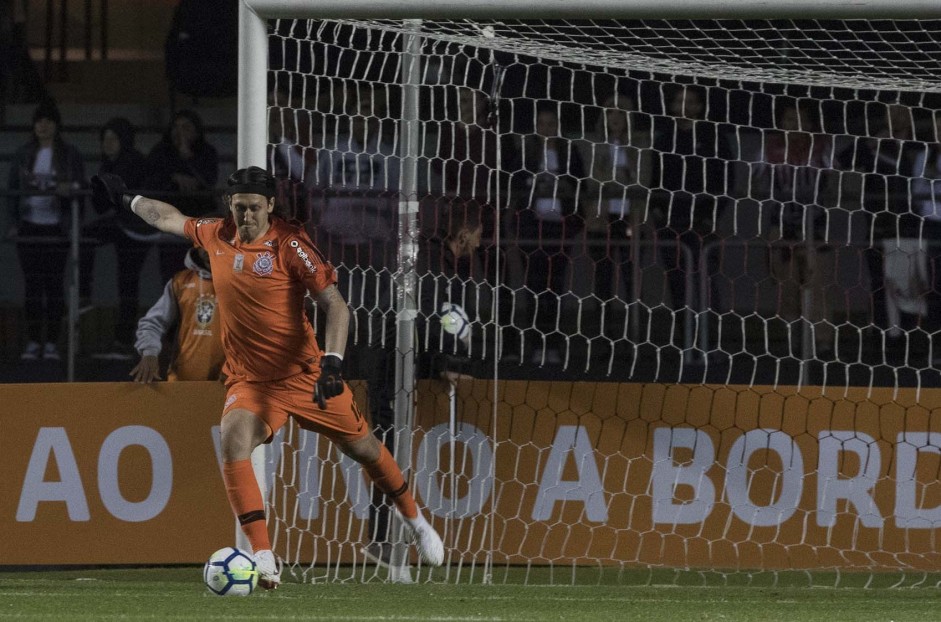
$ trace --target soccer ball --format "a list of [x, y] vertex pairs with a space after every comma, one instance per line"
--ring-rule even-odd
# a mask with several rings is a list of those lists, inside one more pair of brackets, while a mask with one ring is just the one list
[[222, 596], [246, 596], [251, 595], [258, 583], [258, 573], [255, 562], [250, 555], [238, 549], [231, 547], [226, 547], [213, 553], [205, 565], [203, 575], [206, 586], [212, 593]]
[[470, 332], [470, 321], [464, 309], [459, 305], [447, 302], [442, 304], [440, 311], [440, 322], [444, 331], [462, 340], [468, 340]]

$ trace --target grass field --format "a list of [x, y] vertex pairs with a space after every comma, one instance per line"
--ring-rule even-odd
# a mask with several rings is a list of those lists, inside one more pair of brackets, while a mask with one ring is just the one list
[[934, 586], [879, 589], [851, 587], [828, 588], [785, 586], [646, 586], [600, 585], [556, 586], [419, 584], [400, 585], [377, 582], [309, 584], [286, 583], [275, 592], [260, 592], [247, 598], [223, 598], [208, 593], [201, 583], [201, 568], [177, 568], [0, 572], [0, 619], [33, 620], [303, 620], [370, 621], [402, 620], [457, 621], [542, 620], [745, 621], [936, 621], [941, 620], [941, 594]]

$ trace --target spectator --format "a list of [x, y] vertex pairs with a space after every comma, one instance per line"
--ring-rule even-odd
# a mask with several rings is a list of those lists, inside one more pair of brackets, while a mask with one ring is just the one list
[[[884, 237], [882, 243], [889, 337], [898, 341], [903, 340], [903, 333], [920, 325], [928, 315], [926, 294], [930, 290], [928, 269], [922, 243], [922, 220], [913, 201], [911, 188], [916, 175], [915, 158], [924, 146], [913, 141], [914, 128], [911, 109], [904, 105], [894, 104], [887, 107], [888, 125], [879, 135], [889, 140], [881, 140], [879, 162], [884, 173], [889, 205], [890, 220], [884, 224]], [[888, 165], [890, 160], [897, 162], [895, 167]]]
[[[446, 206], [439, 210], [436, 229], [421, 238], [416, 266], [419, 292], [419, 309], [416, 341], [420, 348], [417, 373], [421, 378], [433, 378], [454, 384], [464, 377], [480, 375], [481, 371], [472, 357], [482, 346], [481, 326], [486, 322], [486, 313], [490, 306], [488, 290], [473, 279], [481, 273], [477, 253], [483, 229], [482, 211], [475, 203]], [[372, 369], [368, 380], [370, 413], [374, 432], [390, 451], [394, 453], [394, 402], [396, 393], [403, 388], [395, 384], [396, 337], [394, 324], [386, 327], [385, 344]], [[370, 510], [369, 530], [371, 541], [363, 550], [366, 556], [379, 565], [388, 566], [392, 552], [388, 537], [390, 507], [384, 503], [382, 492], [376, 490]], [[457, 319], [457, 325], [448, 324], [449, 319]], [[390, 295], [384, 295], [383, 299], [395, 299]]]
[[41, 77], [30, 55], [26, 29], [27, 0], [0, 0], [0, 102], [11, 103], [29, 103], [41, 101], [48, 96]]
[[[686, 85], [675, 89], [667, 101], [667, 116], [655, 119], [653, 145], [656, 152], [654, 171], [652, 175], [651, 215], [657, 228], [657, 239], [666, 272], [673, 309], [681, 309], [689, 304], [696, 308], [693, 292], [687, 292], [687, 278], [695, 286], [698, 280], [700, 253], [705, 243], [714, 238], [719, 214], [719, 197], [729, 194], [732, 183], [724, 168], [734, 157], [715, 123], [706, 120], [706, 88], [696, 85]], [[699, 306], [705, 307], [710, 301], [699, 301]]]
[[[913, 169], [915, 176], [912, 188], [917, 214], [924, 219], [922, 237], [926, 242], [925, 253], [931, 279], [930, 288], [927, 298], [926, 330], [935, 334], [934, 339], [938, 340], [936, 334], [941, 328], [941, 111], [934, 111], [932, 132], [934, 140], [917, 151], [914, 158]], [[935, 361], [940, 355], [937, 343], [934, 349]]]
[[169, 365], [167, 379], [173, 381], [220, 380], [224, 362], [217, 310], [217, 302], [213, 285], [208, 253], [203, 248], [191, 248], [185, 258], [185, 269], [180, 271], [166, 284], [163, 294], [139, 322], [135, 347], [141, 358], [130, 374], [136, 382], [148, 383], [160, 379], [159, 357], [164, 341], [175, 329], [176, 333], [176, 347]]
[[[113, 244], [116, 254], [119, 298], [118, 317], [115, 326], [114, 343], [98, 357], [128, 360], [134, 355], [133, 344], [139, 308], [140, 276], [148, 253], [159, 238], [159, 232], [126, 210], [114, 210], [108, 203], [93, 202], [94, 208], [102, 217], [86, 226], [84, 234], [105, 244]], [[101, 161], [98, 174], [111, 173], [121, 176], [132, 189], [141, 189], [144, 176], [144, 156], [135, 146], [135, 128], [126, 118], [113, 118], [104, 125], [100, 133]], [[85, 246], [82, 260], [83, 274], [81, 281], [83, 299], [88, 300], [92, 281], [93, 248]]]
[[[219, 163], [217, 151], [206, 139], [202, 119], [195, 111], [181, 110], [174, 115], [168, 128], [161, 141], [156, 144], [146, 158], [144, 188], [155, 193], [165, 193], [163, 198], [173, 202], [186, 216], [201, 216], [214, 211], [216, 206], [211, 192], [217, 183], [219, 172]], [[171, 238], [165, 238], [160, 246], [160, 270], [163, 280], [169, 280], [183, 262], [188, 247]]]
[[[322, 239], [321, 247], [329, 247], [338, 264], [347, 266], [386, 267], [391, 251], [388, 243], [393, 237], [399, 186], [399, 160], [393, 144], [385, 135], [382, 120], [388, 111], [384, 90], [363, 87], [349, 94], [349, 101], [353, 108], [348, 120], [348, 126], [327, 137], [323, 148], [318, 155], [318, 184], [326, 194], [317, 232]], [[359, 300], [347, 300], [355, 307]], [[349, 293], [341, 284], [341, 292]]]
[[[481, 213], [482, 223], [482, 238], [493, 240], [502, 189], [506, 187], [505, 179], [500, 180], [500, 170], [511, 170], [516, 157], [515, 136], [500, 137], [499, 129], [493, 125], [496, 118], [487, 94], [481, 90], [465, 86], [458, 86], [445, 92], [457, 94], [445, 102], [456, 100], [456, 107], [447, 109], [446, 114], [449, 121], [441, 124], [438, 132], [437, 149], [431, 165], [440, 182], [440, 201], [431, 202], [434, 206], [430, 217], [423, 216], [423, 225], [431, 235], [439, 225], [437, 220], [442, 212], [440, 207], [468, 205]], [[501, 306], [501, 324], [504, 328], [503, 360], [519, 363], [519, 329], [513, 325], [511, 304]], [[503, 284], [513, 289], [523, 288], [522, 265], [519, 249], [512, 245], [503, 248], [504, 272]], [[496, 265], [496, 245], [484, 249], [481, 258], [483, 274], [493, 275]], [[498, 141], [503, 165], [498, 166]]]
[[28, 341], [21, 356], [23, 360], [47, 359], [60, 360], [58, 344], [65, 308], [64, 278], [69, 249], [68, 239], [69, 209], [81, 209], [81, 200], [71, 195], [84, 184], [84, 163], [77, 149], [64, 141], [61, 135], [61, 115], [53, 100], [46, 100], [35, 108], [33, 116], [33, 135], [30, 141], [16, 151], [11, 160], [8, 187], [11, 191], [46, 193], [52, 192], [56, 194], [12, 196], [9, 202], [19, 221], [12, 232], [17, 238], [17, 251], [25, 282], [24, 308]]
[[442, 125], [439, 133], [437, 155], [431, 163], [441, 182], [441, 194], [449, 203], [472, 202], [484, 208], [490, 207], [496, 195], [497, 147], [497, 136], [490, 124], [488, 98], [484, 92], [467, 87], [458, 87], [457, 92], [457, 121]]
[[919, 146], [910, 140], [913, 134], [911, 114], [907, 106], [876, 104], [870, 107], [871, 137], [854, 140], [837, 154], [838, 167], [845, 171], [842, 195], [859, 203], [864, 211], [867, 248], [863, 251], [869, 272], [872, 305], [871, 317], [873, 326], [877, 329], [877, 350], [881, 351], [883, 333], [888, 334], [890, 355], [897, 353], [902, 346], [902, 330], [912, 328], [927, 311], [924, 294], [927, 287], [925, 269], [910, 260], [918, 251], [921, 219], [913, 209], [909, 188], [914, 176], [914, 159]]
[[514, 239], [524, 240], [529, 250], [524, 252], [525, 282], [531, 295], [529, 319], [524, 320], [526, 330], [533, 330], [538, 333], [535, 338], [541, 347], [532, 352], [532, 363], [562, 364], [557, 321], [560, 316], [560, 297], [566, 290], [564, 279], [566, 273], [569, 253], [567, 246], [576, 236], [580, 227], [580, 219], [577, 208], [583, 168], [579, 153], [570, 141], [560, 135], [559, 117], [555, 106], [543, 104], [537, 107], [534, 134], [524, 137], [521, 147], [521, 165], [512, 183], [515, 195], [509, 226], [517, 229]]
[[649, 157], [650, 134], [636, 128], [633, 113], [636, 109], [634, 100], [628, 95], [616, 93], [605, 99], [601, 112], [592, 132], [579, 145], [588, 172], [582, 209], [585, 226], [582, 249], [576, 251], [571, 264], [573, 291], [582, 301], [599, 299], [603, 302], [615, 299], [626, 305], [636, 299], [632, 284], [639, 290], [640, 282], [633, 283], [632, 275], [633, 255], [640, 250], [629, 243], [636, 238], [638, 219], [645, 211], [651, 164]]
[[776, 130], [766, 134], [763, 158], [765, 166], [762, 171], [767, 188], [772, 217], [770, 260], [771, 275], [780, 283], [778, 306], [779, 316], [790, 323], [803, 316], [813, 327], [816, 358], [823, 360], [833, 359], [835, 333], [832, 314], [828, 312], [826, 301], [827, 287], [834, 282], [834, 259], [831, 247], [822, 244], [827, 227], [827, 214], [822, 206], [824, 194], [828, 194], [826, 170], [832, 167], [832, 145], [828, 136], [820, 134], [807, 108], [796, 104], [792, 99], [777, 98]]
[[22, 55], [21, 51], [24, 47], [28, 57], [28, 46], [24, 46], [23, 29], [25, 18], [25, 2], [21, 0], [0, 0], [0, 101], [16, 101], [20, 98], [13, 97], [14, 77], [14, 68]]
[[[339, 289], [354, 312], [354, 321], [351, 326], [354, 334], [346, 364], [358, 374], [368, 375], [371, 340], [382, 313], [377, 291], [387, 286], [383, 281], [392, 277], [390, 266], [394, 266], [400, 166], [393, 143], [387, 139], [382, 122], [387, 113], [386, 90], [363, 87], [349, 92], [347, 104], [353, 107], [351, 115], [341, 121], [338, 131], [329, 135], [322, 150], [317, 154], [318, 168], [317, 180], [324, 195], [317, 231], [318, 246], [336, 261]], [[349, 124], [344, 129], [343, 120]]]
[[171, 102], [175, 102], [177, 93], [191, 96], [195, 99], [203, 97], [230, 97], [236, 95], [238, 79], [238, 6], [224, 0], [177, 0], [164, 45], [166, 76], [171, 92]]
[[309, 199], [310, 190], [316, 186], [318, 168], [317, 153], [323, 143], [323, 118], [317, 110], [309, 110], [303, 107], [292, 106], [288, 90], [277, 90], [269, 108], [269, 135], [268, 156], [269, 168], [279, 180], [279, 191], [283, 193], [282, 205], [287, 206], [288, 212], [301, 221], [310, 221]]

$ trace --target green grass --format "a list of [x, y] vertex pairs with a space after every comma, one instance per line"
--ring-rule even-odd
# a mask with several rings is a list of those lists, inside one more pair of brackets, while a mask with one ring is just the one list
[[830, 588], [790, 586], [732, 585], [689, 585], [695, 581], [677, 581], [675, 586], [606, 585], [542, 586], [421, 583], [407, 586], [377, 582], [304, 584], [288, 582], [275, 592], [260, 592], [247, 598], [224, 598], [207, 593], [201, 582], [200, 568], [175, 568], [0, 572], [0, 620], [325, 620], [350, 621], [423, 620], [458, 621], [506, 620], [543, 621], [547, 620], [738, 621], [902, 621], [941, 620], [941, 598], [933, 583], [895, 589], [847, 587]]

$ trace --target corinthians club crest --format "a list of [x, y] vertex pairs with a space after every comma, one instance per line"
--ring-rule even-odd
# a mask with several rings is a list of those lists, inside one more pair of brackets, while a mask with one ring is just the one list
[[267, 276], [271, 274], [273, 270], [273, 252], [265, 252], [259, 253], [252, 267], [253, 271], [260, 276]]

